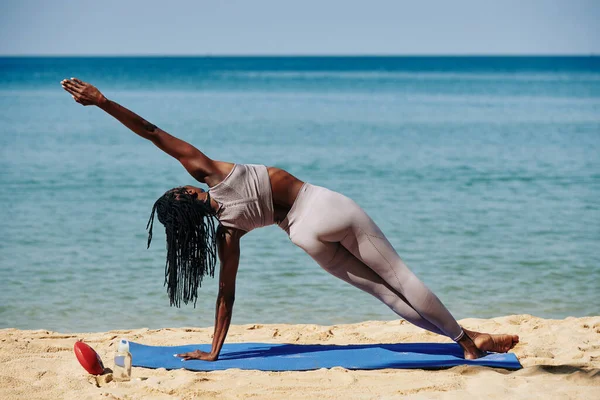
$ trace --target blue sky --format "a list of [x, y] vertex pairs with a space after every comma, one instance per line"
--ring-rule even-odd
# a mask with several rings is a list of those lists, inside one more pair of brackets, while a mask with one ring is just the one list
[[600, 54], [600, 0], [480, 0], [416, 1], [368, 0], [360, 1], [294, 0], [213, 0], [181, 1], [133, 0], [80, 1], [52, 0], [0, 0], [0, 55], [128, 55], [152, 54], [171, 55], [213, 55], [376, 54]]

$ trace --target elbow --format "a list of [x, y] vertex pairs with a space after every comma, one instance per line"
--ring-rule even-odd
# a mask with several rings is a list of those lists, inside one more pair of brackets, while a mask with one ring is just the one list
[[153, 126], [144, 126], [144, 130], [143, 135], [144, 136], [154, 144], [160, 148], [161, 148], [162, 140], [160, 133], [160, 131], [156, 127], [152, 125]]
[[148, 134], [155, 134], [158, 129], [159, 128], [155, 125], [146, 121], [145, 122], [143, 125], [145, 130]]

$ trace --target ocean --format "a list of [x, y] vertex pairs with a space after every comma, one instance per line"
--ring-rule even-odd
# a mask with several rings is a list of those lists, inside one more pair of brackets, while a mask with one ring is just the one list
[[[240, 163], [259, 163], [283, 168], [303, 180], [344, 193], [359, 203], [378, 224], [406, 263], [440, 298], [457, 318], [486, 318], [511, 314], [529, 314], [549, 318], [600, 315], [600, 57], [161, 57], [99, 58], [3, 57], [0, 66], [0, 328], [40, 329], [76, 331], [213, 325], [218, 278], [204, 280], [196, 307], [170, 308], [164, 285], [165, 232], [156, 224], [153, 245], [146, 250], [146, 225], [154, 201], [171, 187], [196, 183], [177, 162], [96, 108], [77, 105], [58, 83], [72, 75], [96, 85], [106, 96], [136, 112], [163, 129], [195, 145], [212, 158]], [[243, 238], [233, 323], [300, 323], [339, 324], [398, 317], [372, 297], [326, 273], [275, 225], [251, 232]]]

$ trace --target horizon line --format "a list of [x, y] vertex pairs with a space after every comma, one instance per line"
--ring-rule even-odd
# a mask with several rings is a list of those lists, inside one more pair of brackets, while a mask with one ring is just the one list
[[163, 54], [159, 53], [119, 54], [68, 54], [0, 54], [1, 58], [15, 58], [20, 57], [25, 58], [42, 57], [49, 58], [53, 57], [57, 58], [61, 57], [66, 58], [130, 58], [134, 57], [145, 58], [155, 57], [170, 58], [370, 58], [431, 58], [435, 57], [462, 58], [510, 57], [519, 58], [532, 57], [547, 58], [574, 57], [587, 58], [600, 57], [600, 53], [558, 53], [554, 54], [532, 53], [493, 53], [485, 54], [465, 53], [449, 54], [451, 53], [429, 54], [356, 54], [316, 54], [304, 53], [294, 54], [238, 54], [232, 53], [214, 54], [210, 53], [196, 54]]

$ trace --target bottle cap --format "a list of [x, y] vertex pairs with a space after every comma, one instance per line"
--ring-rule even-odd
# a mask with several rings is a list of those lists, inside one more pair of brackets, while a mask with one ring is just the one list
[[120, 353], [125, 352], [129, 352], [129, 343], [127, 340], [123, 339], [121, 339], [118, 346], [118, 350], [116, 350]]

